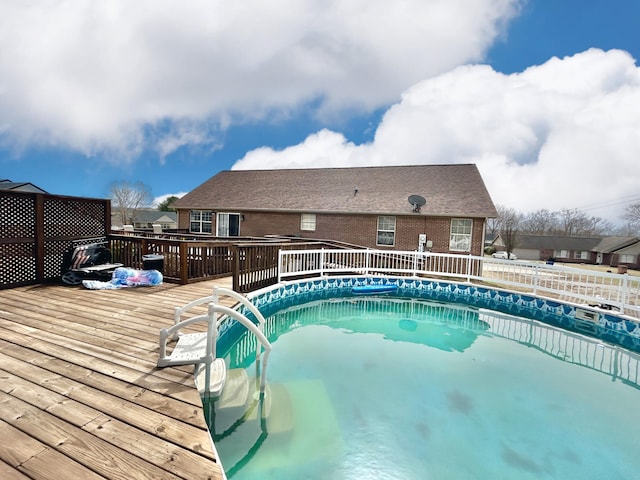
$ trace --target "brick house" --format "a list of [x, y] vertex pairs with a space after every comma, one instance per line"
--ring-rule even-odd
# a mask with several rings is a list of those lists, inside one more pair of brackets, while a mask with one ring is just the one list
[[[543, 235], [517, 234], [517, 242], [513, 252], [520, 260], [545, 260], [552, 258], [560, 262], [569, 263], [596, 263], [596, 257], [595, 248], [601, 241], [601, 237], [576, 237], [556, 235]], [[502, 250], [504, 245], [499, 234], [493, 244], [497, 249]]]
[[[212, 233], [219, 237], [276, 235], [331, 240], [372, 248], [414, 251], [421, 248], [435, 252], [482, 254], [486, 220], [498, 215], [476, 166], [472, 164], [337, 168], [222, 171], [211, 178], [171, 205], [178, 212], [178, 228], [195, 233]], [[409, 203], [410, 196], [419, 201], [421, 196], [426, 202], [423, 206]]]
[[[162, 230], [171, 230], [177, 228], [177, 216], [176, 212], [170, 211], [162, 211], [155, 209], [138, 209], [132, 212], [133, 219], [131, 220], [132, 224], [135, 229], [149, 229], [153, 228], [153, 225], [159, 225]], [[111, 222], [112, 228], [122, 228], [123, 224], [125, 224], [121, 218], [121, 213], [117, 211], [112, 211], [111, 218]]]
[[[636, 237], [606, 236], [592, 237], [574, 237], [554, 235], [543, 235], [517, 234], [517, 244], [513, 252], [521, 260], [545, 260], [552, 258], [556, 261], [564, 263], [579, 263], [605, 265], [614, 267], [623, 266], [634, 269], [640, 269], [640, 239]], [[504, 244], [499, 234], [492, 244], [498, 250], [504, 249]]]
[[601, 242], [596, 246], [594, 250], [596, 254], [596, 263], [599, 264], [614, 266], [618, 267], [623, 266], [637, 270], [640, 269], [640, 239], [636, 237], [626, 237], [612, 236], [602, 238]]

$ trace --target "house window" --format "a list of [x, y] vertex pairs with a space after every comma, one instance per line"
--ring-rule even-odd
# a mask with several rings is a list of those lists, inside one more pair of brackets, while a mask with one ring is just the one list
[[469, 252], [471, 249], [472, 229], [473, 221], [470, 219], [452, 219], [451, 224], [451, 231], [449, 249], [452, 251], [460, 251]]
[[239, 236], [240, 218], [240, 214], [234, 213], [217, 213], [217, 236], [224, 237], [235, 236]]
[[553, 256], [556, 258], [569, 258], [569, 251], [567, 250], [554, 250], [554, 252]]
[[627, 254], [621, 254], [619, 258], [619, 263], [634, 264], [636, 263], [636, 257], [635, 255]]
[[208, 210], [192, 210], [190, 213], [190, 231], [197, 233], [212, 233], [212, 212]]
[[576, 251], [574, 254], [574, 258], [577, 259], [584, 260], [588, 259], [589, 255], [587, 251]]
[[396, 216], [378, 216], [377, 229], [377, 245], [389, 246], [393, 246], [395, 243]]
[[316, 214], [302, 214], [301, 217], [300, 229], [304, 231], [315, 231], [316, 229]]

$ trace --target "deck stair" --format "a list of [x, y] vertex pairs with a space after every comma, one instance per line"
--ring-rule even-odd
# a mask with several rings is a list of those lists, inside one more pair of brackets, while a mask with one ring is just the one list
[[[214, 287], [213, 295], [195, 300], [182, 307], [176, 307], [174, 314], [174, 326], [160, 330], [160, 354], [157, 367], [195, 364], [196, 383], [201, 394], [208, 396], [219, 396], [223, 391], [227, 377], [227, 368], [224, 359], [216, 357], [216, 346], [219, 325], [228, 318], [232, 318], [243, 325], [257, 337], [256, 362], [259, 369], [261, 350], [265, 350], [260, 385], [260, 392], [264, 393], [266, 385], [266, 367], [271, 346], [264, 334], [265, 319], [256, 307], [245, 297], [233, 291], [220, 287]], [[240, 312], [218, 303], [221, 295], [230, 296], [250, 310], [258, 321], [258, 326]], [[181, 330], [198, 323], [207, 323], [206, 332], [185, 333]], [[207, 313], [184, 318], [197, 307], [207, 305]], [[166, 353], [168, 345], [171, 340], [178, 340], [170, 354]]]

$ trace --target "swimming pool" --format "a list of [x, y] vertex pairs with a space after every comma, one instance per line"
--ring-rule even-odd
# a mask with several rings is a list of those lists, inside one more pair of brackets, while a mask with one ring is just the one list
[[[268, 302], [284, 308], [272, 311], [267, 332], [274, 345], [268, 371], [269, 391], [265, 402], [246, 389], [244, 404], [232, 376], [224, 402], [204, 402], [212, 434], [228, 476], [238, 478], [632, 478], [640, 467], [635, 450], [640, 422], [637, 354], [539, 322], [467, 305], [393, 298], [344, 298], [340, 294], [327, 299], [324, 290], [307, 285], [301, 306], [280, 292]], [[229, 327], [226, 344], [231, 368], [253, 374], [252, 337], [234, 341]], [[260, 408], [267, 414], [261, 422]]]

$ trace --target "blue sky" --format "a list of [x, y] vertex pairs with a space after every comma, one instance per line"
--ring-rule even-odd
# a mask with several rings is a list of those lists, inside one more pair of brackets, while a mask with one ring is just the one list
[[477, 163], [495, 203], [525, 211], [577, 208], [617, 223], [626, 204], [640, 202], [640, 128], [640, 74], [636, 62], [640, 54], [640, 3], [635, 0], [481, 0], [473, 1], [408, 0], [389, 4], [386, 0], [341, 2], [337, 5], [309, 0], [279, 0], [268, 5], [258, 0], [242, 2], [192, 0], [180, 3], [164, 0], [77, 2], [4, 2], [0, 10], [0, 179], [31, 182], [54, 194], [106, 197], [112, 181], [146, 182], [155, 197], [187, 192], [221, 170], [235, 168], [295, 168], [427, 163]]

